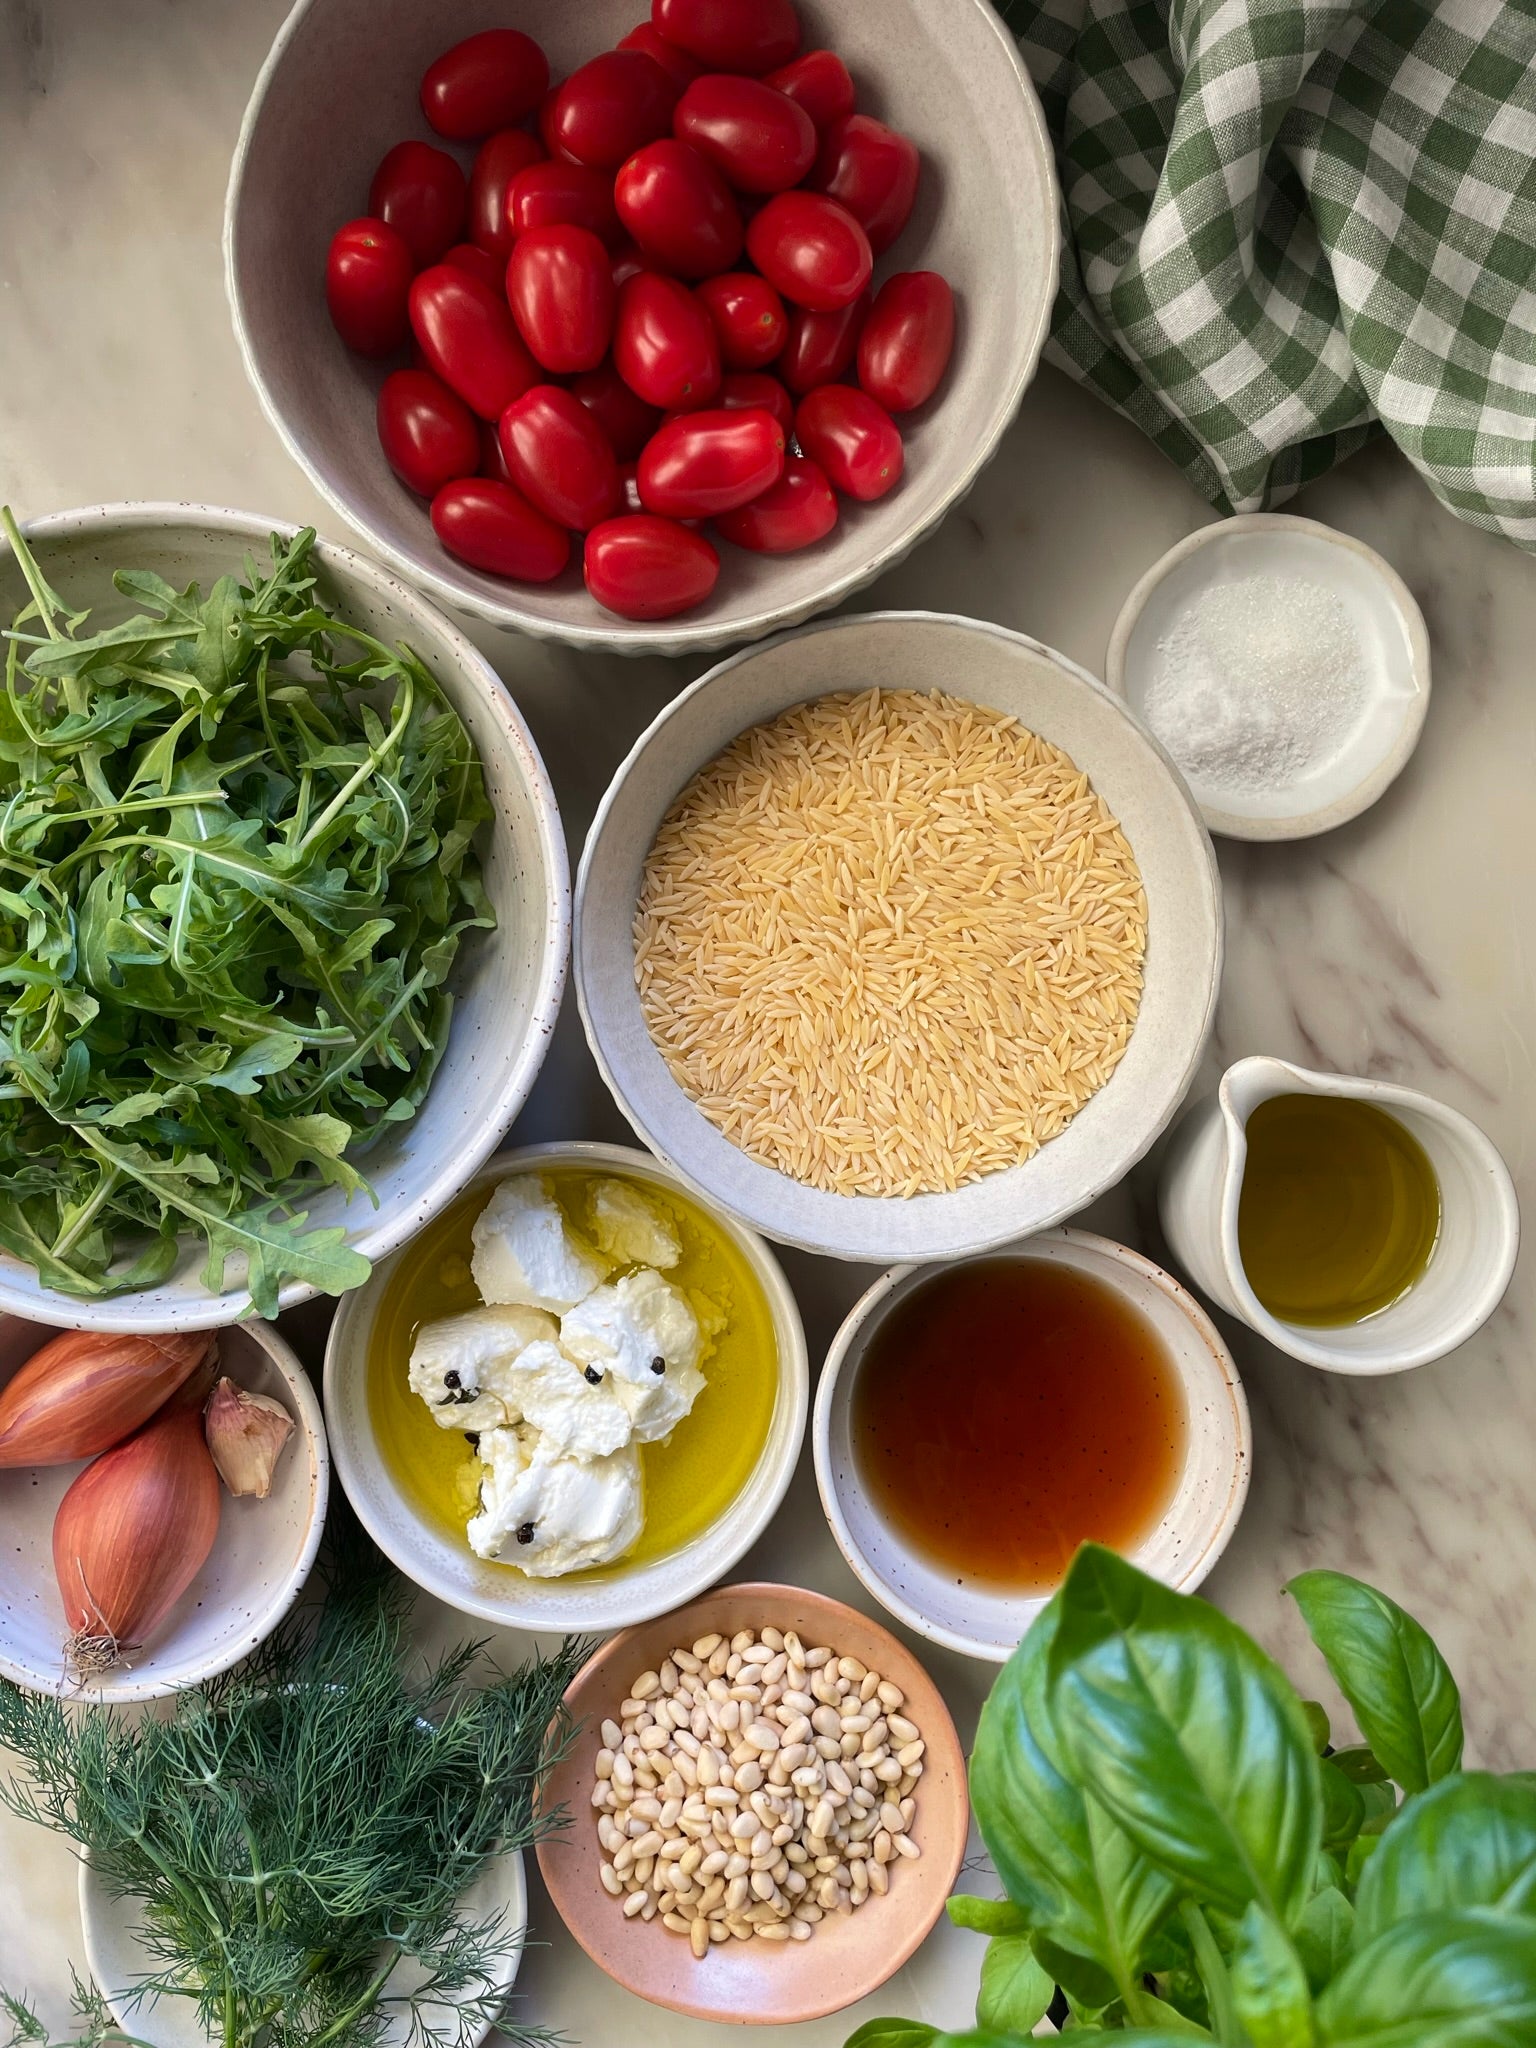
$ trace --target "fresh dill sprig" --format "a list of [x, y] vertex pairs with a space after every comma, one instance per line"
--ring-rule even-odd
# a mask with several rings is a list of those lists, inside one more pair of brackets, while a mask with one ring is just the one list
[[[105, 1706], [77, 1707], [0, 1682], [0, 1744], [24, 1763], [26, 1775], [0, 1781], [0, 1802], [79, 1843], [110, 1890], [133, 1904], [153, 1966], [140, 1995], [192, 1999], [211, 2040], [226, 2048], [377, 2048], [387, 2024], [405, 2022], [412, 2041], [454, 2048], [495, 2019], [515, 2041], [548, 2038], [519, 2028], [485, 1974], [514, 1931], [462, 1915], [458, 1897], [491, 1857], [527, 1845], [568, 1817], [538, 1810], [537, 1790], [570, 1733], [560, 1700], [585, 1651], [576, 1641], [482, 1687], [469, 1681], [483, 1645], [467, 1643], [413, 1672], [405, 1641], [408, 1589], [353, 1538], [331, 1559], [324, 1602], [297, 1615], [237, 1670], [178, 1695], [168, 1719], [136, 1718]], [[70, 2048], [102, 2048], [132, 2040], [87, 1992]], [[1, 2004], [19, 2043], [49, 2041], [22, 1999]]]

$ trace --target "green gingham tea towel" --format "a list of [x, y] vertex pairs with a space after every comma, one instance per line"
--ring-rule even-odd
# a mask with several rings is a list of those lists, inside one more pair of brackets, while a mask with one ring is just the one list
[[1100, 393], [1150, 435], [1210, 501], [1231, 512], [1272, 506], [1360, 446], [1382, 423], [1447, 507], [1536, 550], [1536, 0], [1053, 0], [1006, 0], [1002, 7], [1043, 98], [1064, 190], [1064, 258], [1049, 358]]

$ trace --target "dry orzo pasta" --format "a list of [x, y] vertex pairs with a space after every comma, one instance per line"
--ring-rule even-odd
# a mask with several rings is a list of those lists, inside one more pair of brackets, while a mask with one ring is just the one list
[[1014, 719], [941, 693], [867, 691], [816, 698], [742, 734], [684, 788], [666, 816], [645, 865], [634, 928], [636, 974], [645, 1020], [674, 1077], [712, 1122], [750, 1156], [813, 1186], [845, 1194], [907, 1195], [945, 1190], [1027, 1159], [1107, 1081], [1130, 1039], [1141, 991], [1147, 912], [1139, 869], [1117, 821], [1069, 757]]

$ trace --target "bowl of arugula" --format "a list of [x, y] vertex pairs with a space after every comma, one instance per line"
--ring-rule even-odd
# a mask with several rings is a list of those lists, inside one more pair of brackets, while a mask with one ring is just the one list
[[213, 1326], [349, 1289], [457, 1194], [510, 1127], [543, 1060], [563, 989], [569, 938], [569, 876], [554, 794], [530, 732], [496, 672], [460, 632], [397, 579], [350, 551], [260, 517], [202, 507], [144, 504], [92, 508], [18, 528], [7, 511], [0, 578], [7, 669], [0, 705], [0, 1309], [59, 1326], [155, 1331]]

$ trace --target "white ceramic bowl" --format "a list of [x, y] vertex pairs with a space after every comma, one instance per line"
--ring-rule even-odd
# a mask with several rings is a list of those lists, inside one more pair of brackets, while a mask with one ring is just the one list
[[[478, 1558], [462, 1536], [432, 1525], [403, 1493], [380, 1453], [366, 1396], [370, 1338], [392, 1267], [383, 1263], [365, 1286], [343, 1300], [332, 1327], [325, 1360], [324, 1395], [337, 1472], [349, 1500], [377, 1546], [415, 1583], [462, 1612], [502, 1625], [549, 1631], [606, 1633], [653, 1617], [691, 1599], [731, 1570], [766, 1528], [787, 1491], [803, 1439], [809, 1401], [805, 1338], [797, 1305], [778, 1262], [756, 1234], [712, 1212], [754, 1271], [770, 1309], [778, 1345], [779, 1384], [768, 1435], [755, 1469], [738, 1495], [708, 1527], [673, 1552], [628, 1566], [621, 1562], [599, 1576], [539, 1579]], [[530, 1168], [603, 1168], [629, 1179], [676, 1191], [680, 1181], [654, 1159], [630, 1148], [575, 1141], [522, 1148], [490, 1160], [469, 1185], [486, 1193], [510, 1173]]]
[[[1173, 1497], [1153, 1531], [1132, 1556], [1137, 1566], [1178, 1590], [1190, 1591], [1204, 1579], [1224, 1550], [1242, 1512], [1250, 1477], [1251, 1443], [1246, 1399], [1232, 1358], [1210, 1318], [1177, 1281], [1135, 1251], [1090, 1233], [1067, 1229], [1049, 1231], [1006, 1249], [1004, 1257], [1047, 1262], [1083, 1271], [1118, 1293], [1156, 1331], [1184, 1393], [1188, 1425], [1185, 1463]], [[868, 1345], [886, 1314], [934, 1275], [931, 1268], [909, 1265], [891, 1269], [866, 1292], [842, 1324], [823, 1366], [813, 1420], [813, 1448], [818, 1488], [835, 1540], [854, 1573], [893, 1615], [930, 1639], [965, 1655], [1000, 1663], [1007, 1660], [1048, 1597], [1009, 1593], [960, 1583], [912, 1545], [868, 1496], [858, 1471], [850, 1430], [850, 1397]]]
[[[82, 1686], [67, 1672], [62, 1648], [66, 1627], [51, 1554], [56, 1507], [84, 1464], [0, 1470], [0, 1536], [7, 1562], [0, 1580], [0, 1673], [33, 1690], [101, 1701], [122, 1702], [166, 1697], [230, 1668], [272, 1633], [297, 1600], [314, 1562], [325, 1520], [330, 1464], [319, 1400], [299, 1360], [271, 1324], [252, 1320], [219, 1334], [221, 1369], [249, 1391], [270, 1395], [284, 1406], [297, 1425], [283, 1452], [268, 1499], [236, 1498], [222, 1492], [218, 1533], [206, 1564], [165, 1625], [132, 1660], [96, 1682]], [[0, 1315], [0, 1386], [59, 1329]]]
[[1358, 540], [1315, 521], [1287, 515], [1251, 514], [1221, 520], [1197, 530], [1159, 559], [1136, 584], [1116, 621], [1106, 661], [1106, 679], [1143, 720], [1159, 642], [1192, 600], [1208, 588], [1262, 576], [1324, 587], [1339, 600], [1359, 639], [1367, 680], [1360, 720], [1305, 778], [1285, 786], [1249, 793], [1189, 776], [1191, 790], [1213, 834], [1270, 842], [1312, 836], [1343, 824], [1373, 804], [1403, 769], [1417, 744], [1428, 711], [1431, 654], [1423, 615], [1405, 583], [1380, 555]]
[[[1059, 1222], [1119, 1180], [1169, 1122], [1191, 1083], [1210, 1030], [1222, 958], [1221, 902], [1211, 845], [1181, 779], [1120, 701], [1084, 671], [1030, 639], [984, 622], [934, 614], [882, 612], [800, 629], [723, 662], [676, 699], [644, 733], [615, 775], [589, 833], [578, 876], [574, 969], [581, 1012], [596, 1060], [618, 1103], [642, 1139], [698, 1192], [770, 1236], [817, 1253], [877, 1263], [965, 1256]], [[1108, 1084], [1033, 1159], [950, 1192], [901, 1199], [825, 1193], [751, 1159], [712, 1125], [673, 1080], [645, 1025], [635, 984], [631, 926], [642, 870], [657, 829], [679, 790], [742, 730], [819, 695], [878, 684], [889, 689], [942, 689], [1016, 717], [1070, 754], [1119, 818], [1142, 870], [1150, 912], [1144, 993], [1130, 1045]]]
[[[486, 889], [499, 919], [496, 932], [468, 935], [451, 980], [457, 1001], [447, 1049], [420, 1113], [378, 1142], [363, 1166], [379, 1202], [318, 1187], [307, 1204], [310, 1228], [346, 1227], [352, 1244], [370, 1259], [384, 1256], [448, 1203], [504, 1136], [529, 1093], [549, 1044], [564, 987], [569, 941], [569, 867], [553, 788], [526, 723], [494, 669], [462, 633], [400, 580], [349, 549], [324, 543], [316, 549], [322, 598], [385, 641], [407, 640], [432, 672], [478, 747], [494, 812], [484, 847]], [[179, 589], [195, 579], [207, 590], [218, 575], [238, 570], [247, 552], [261, 556], [271, 531], [295, 532], [287, 523], [205, 506], [124, 503], [57, 515], [24, 529], [45, 574], [68, 600], [92, 605], [101, 624], [133, 610], [111, 587], [117, 568], [153, 569]], [[61, 1295], [42, 1284], [31, 1266], [0, 1251], [0, 1309], [63, 1326], [152, 1332], [223, 1325], [249, 1312], [250, 1300], [232, 1260], [227, 1290], [215, 1296], [202, 1285], [202, 1243], [189, 1236], [175, 1271], [158, 1286], [96, 1301]], [[7, 624], [26, 593], [9, 552], [0, 555], [0, 609]], [[284, 1309], [313, 1296], [314, 1288], [292, 1282], [280, 1292]]]
[[472, 0], [300, 0], [281, 31], [253, 91], [234, 160], [224, 225], [227, 284], [240, 351], [264, 408], [292, 455], [373, 550], [422, 586], [484, 618], [541, 636], [628, 653], [711, 650], [794, 623], [844, 597], [899, 559], [968, 488], [995, 448], [1039, 360], [1056, 287], [1059, 201], [1045, 124], [1013, 41], [987, 0], [800, 0], [805, 46], [832, 43], [852, 66], [863, 107], [908, 131], [923, 149], [925, 173], [912, 221], [878, 266], [876, 277], [922, 266], [944, 272], [958, 295], [954, 364], [934, 400], [902, 421], [908, 470], [900, 487], [874, 506], [846, 505], [834, 535], [800, 554], [772, 559], [722, 546], [722, 575], [710, 603], [677, 620], [636, 625], [603, 613], [582, 587], [579, 556], [554, 585], [521, 585], [480, 573], [446, 554], [433, 536], [426, 509], [390, 472], [379, 450], [373, 413], [384, 368], [347, 355], [329, 323], [323, 292], [326, 250], [337, 227], [365, 211], [371, 176], [384, 151], [405, 136], [430, 137], [416, 101], [421, 72], [440, 51], [491, 19], [529, 31], [546, 49], [557, 77], [616, 42], [646, 10], [635, 0], [521, 0], [490, 15]]
[[[132, 1908], [109, 1891], [86, 1858], [79, 1872], [79, 1901], [86, 1958], [91, 1974], [125, 2033], [148, 2048], [209, 2048], [209, 2036], [197, 2023], [195, 2007], [187, 2000], [136, 1998], [134, 1986], [161, 1966], [146, 1945]], [[517, 1851], [494, 1859], [459, 1897], [459, 1914], [472, 1925], [498, 1918], [504, 1931], [496, 1950], [494, 1969], [476, 1983], [476, 1992], [508, 1993], [515, 1982], [522, 1956], [527, 1919], [527, 1894], [523, 1855]], [[422, 2016], [436, 2043], [475, 2048], [492, 2031], [489, 2023], [465, 2030], [455, 2002], [436, 1999], [423, 2005]], [[397, 2010], [387, 2013], [378, 2048], [425, 2048], [422, 2035]], [[422, 1975], [416, 1965], [404, 1962], [391, 1982], [391, 1991], [402, 1992], [420, 1983]]]

